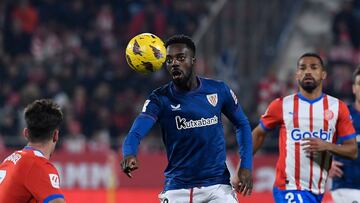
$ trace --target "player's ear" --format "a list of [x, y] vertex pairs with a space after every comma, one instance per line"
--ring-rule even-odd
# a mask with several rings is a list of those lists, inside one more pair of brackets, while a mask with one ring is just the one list
[[327, 76], [327, 72], [325, 71], [323, 71], [322, 74], [322, 79], [325, 80]]
[[194, 57], [193, 57], [191, 63], [193, 66], [196, 62], [196, 58]]
[[53, 133], [53, 140], [52, 140], [54, 143], [58, 141], [59, 137], [59, 130], [57, 129], [55, 129]]
[[28, 140], [30, 139], [28, 139], [29, 135], [29, 129], [28, 128], [24, 128], [23, 131], [23, 135], [27, 141]]

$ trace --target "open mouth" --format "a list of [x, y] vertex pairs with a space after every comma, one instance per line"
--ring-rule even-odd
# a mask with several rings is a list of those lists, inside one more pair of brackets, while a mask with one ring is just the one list
[[180, 71], [181, 70], [173, 69], [171, 73], [171, 74], [174, 80], [175, 79], [180, 79], [182, 75], [182, 72]]

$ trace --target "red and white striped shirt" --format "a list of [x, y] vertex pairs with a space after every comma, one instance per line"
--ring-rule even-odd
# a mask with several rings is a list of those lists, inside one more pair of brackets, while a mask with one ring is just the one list
[[331, 156], [328, 152], [312, 153], [308, 156], [301, 145], [303, 138], [316, 137], [320, 138], [325, 141], [335, 143], [337, 139], [345, 140], [351, 138], [355, 132], [348, 109], [345, 103], [334, 97], [324, 94], [319, 98], [312, 100], [307, 99], [299, 93], [274, 100], [269, 106], [265, 114], [261, 116], [260, 125], [266, 130], [273, 128], [280, 124], [279, 143], [279, 157], [276, 168], [276, 177], [274, 186], [282, 190], [307, 190], [317, 194], [322, 194], [325, 190], [325, 185], [328, 175], [328, 171], [331, 165]]

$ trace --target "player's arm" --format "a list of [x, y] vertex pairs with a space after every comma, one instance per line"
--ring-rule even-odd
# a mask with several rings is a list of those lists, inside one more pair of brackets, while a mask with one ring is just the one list
[[230, 88], [225, 85], [225, 89], [224, 95], [225, 101], [223, 106], [222, 111], [227, 118], [233, 123], [236, 129], [236, 135], [237, 141], [239, 145], [239, 152], [241, 159], [240, 166], [237, 172], [237, 178], [233, 179], [232, 184], [236, 191], [241, 193], [244, 195], [250, 195], [252, 190], [253, 185], [252, 176], [252, 145], [251, 128], [248, 120], [241, 107], [238, 103], [237, 99], [235, 95]]
[[304, 149], [307, 153], [314, 152], [328, 151], [335, 155], [354, 160], [357, 159], [358, 152], [357, 154], [358, 148], [357, 143], [355, 138], [352, 138], [342, 141], [342, 144], [335, 144], [321, 140], [320, 138], [307, 138], [302, 140], [306, 141], [301, 145], [306, 147], [304, 147]]
[[279, 125], [282, 121], [282, 100], [283, 99], [279, 98], [271, 102], [266, 111], [261, 117], [259, 124], [254, 128], [252, 132], [253, 150], [253, 154], [255, 154], [260, 148], [263, 145], [267, 132]]
[[352, 139], [344, 140], [341, 145], [331, 144], [329, 147], [329, 151], [338, 156], [340, 156], [351, 159], [356, 160], [358, 155], [358, 146], [355, 138], [350, 138]]
[[65, 200], [62, 198], [59, 198], [49, 201], [49, 203], [65, 203]]
[[123, 159], [121, 163], [122, 169], [125, 174], [129, 177], [131, 178], [132, 177], [131, 172], [137, 169], [138, 169], [138, 162], [136, 156], [137, 155], [138, 147], [142, 138], [147, 134], [155, 123], [156, 121], [154, 118], [148, 115], [144, 114], [140, 114], [135, 120], [129, 132], [124, 141], [122, 151], [123, 155]]
[[142, 109], [142, 113], [136, 118], [124, 141], [122, 149], [123, 159], [121, 162], [121, 166], [123, 171], [128, 177], [132, 178], [131, 172], [138, 169], [138, 161], [136, 157], [139, 145], [141, 140], [150, 130], [157, 120], [158, 115], [160, 114], [161, 108], [161, 102], [155, 89], [149, 97], [145, 102]]
[[229, 119], [232, 121], [236, 128], [236, 135], [237, 141], [239, 145], [239, 151], [241, 159], [239, 168], [237, 172], [237, 178], [235, 182], [233, 182], [233, 187], [234, 185], [235, 190], [241, 193], [245, 196], [246, 195], [251, 195], [252, 190], [253, 186], [252, 173], [252, 165], [253, 161], [252, 156], [252, 145], [251, 128], [249, 122], [247, 118], [243, 112], [240, 105], [237, 110], [233, 112], [235, 113]]
[[258, 126], [254, 128], [252, 132], [253, 148], [253, 154], [255, 154], [263, 144], [264, 140], [265, 140], [266, 132], [263, 127], [259, 124]]

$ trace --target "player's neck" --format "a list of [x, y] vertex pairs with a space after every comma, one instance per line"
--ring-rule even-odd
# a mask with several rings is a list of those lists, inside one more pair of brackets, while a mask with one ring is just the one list
[[187, 82], [182, 85], [176, 85], [175, 83], [175, 85], [178, 90], [185, 91], [190, 91], [196, 89], [200, 84], [200, 82], [199, 82], [197, 77], [196, 76], [192, 76]]
[[312, 92], [308, 92], [301, 88], [300, 89], [300, 93], [306, 98], [310, 100], [313, 100], [319, 98], [322, 94], [322, 88], [315, 88]]
[[29, 142], [27, 146], [31, 147], [42, 152], [45, 157], [45, 158], [50, 159], [51, 151], [52, 151], [51, 148], [50, 144], [36, 143]]

